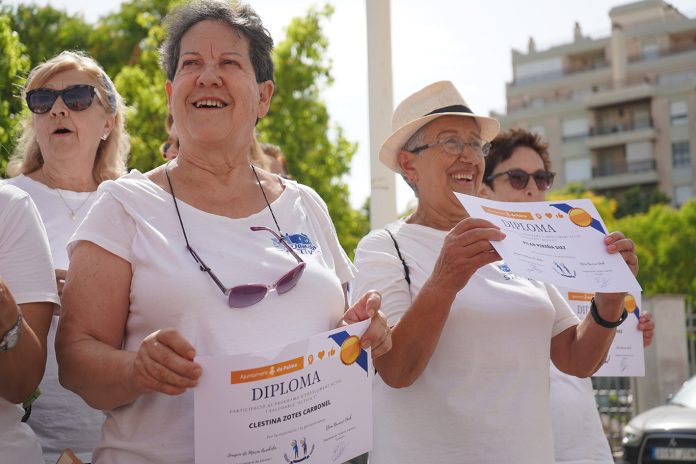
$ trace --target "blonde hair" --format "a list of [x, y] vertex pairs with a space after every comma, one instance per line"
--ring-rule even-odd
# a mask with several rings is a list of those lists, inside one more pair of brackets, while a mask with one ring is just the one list
[[[130, 147], [129, 137], [125, 129], [125, 104], [115, 88], [111, 80], [96, 61], [82, 52], [72, 51], [65, 51], [35, 67], [30, 73], [22, 93], [22, 99], [26, 98], [26, 92], [45, 85], [53, 76], [65, 71], [75, 70], [85, 73], [94, 79], [97, 97], [106, 112], [114, 116], [115, 122], [113, 129], [106, 140], [101, 140], [98, 146], [93, 168], [93, 177], [97, 183], [117, 178], [126, 173], [126, 162]], [[13, 177], [22, 174], [30, 174], [43, 166], [44, 160], [36, 136], [32, 114], [30, 113], [22, 119], [23, 131], [7, 169], [8, 174]]]

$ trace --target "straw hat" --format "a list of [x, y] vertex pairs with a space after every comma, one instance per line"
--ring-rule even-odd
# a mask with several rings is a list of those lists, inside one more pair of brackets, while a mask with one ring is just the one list
[[399, 172], [397, 161], [397, 155], [405, 143], [416, 131], [429, 122], [439, 117], [451, 115], [473, 118], [477, 120], [480, 126], [480, 134], [482, 139], [486, 141], [492, 141], [500, 129], [500, 124], [496, 119], [474, 114], [451, 81], [441, 81], [429, 85], [408, 97], [398, 105], [394, 112], [392, 120], [392, 133], [383, 143], [379, 153], [379, 158], [381, 162], [395, 172]]

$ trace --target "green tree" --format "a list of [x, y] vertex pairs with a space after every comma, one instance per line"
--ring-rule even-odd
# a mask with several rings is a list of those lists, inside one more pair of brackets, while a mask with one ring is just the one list
[[30, 67], [29, 57], [26, 53], [26, 48], [20, 40], [18, 34], [11, 29], [11, 17], [4, 13], [0, 13], [0, 50], [4, 50], [0, 55], [0, 172], [4, 173], [7, 163], [14, 149], [15, 143], [20, 127], [19, 122], [23, 113], [23, 105], [19, 97], [20, 89], [24, 82], [24, 78]]
[[124, 66], [138, 64], [143, 49], [152, 45], [150, 30], [153, 25], [160, 25], [162, 20], [172, 6], [177, 2], [173, 0], [131, 0], [121, 4], [120, 9], [116, 12], [101, 18], [90, 36], [90, 52], [100, 63], [111, 77], [118, 74]]
[[659, 204], [669, 204], [671, 200], [670, 197], [660, 191], [657, 187], [647, 188], [647, 189], [640, 186], [633, 186], [624, 192], [616, 196], [617, 204], [616, 217], [619, 218], [630, 215], [640, 213], [646, 213], [652, 205]]
[[27, 52], [30, 58], [32, 67], [56, 55], [64, 50], [82, 50], [89, 51], [89, 44], [92, 27], [87, 23], [81, 15], [71, 15], [64, 11], [58, 10], [50, 6], [41, 6], [33, 4], [21, 4], [12, 9], [6, 6], [2, 7], [2, 11], [10, 16], [12, 23], [12, 29], [17, 32], [21, 41], [28, 46]]
[[260, 139], [280, 145], [288, 161], [289, 170], [298, 181], [314, 188], [326, 202], [342, 245], [347, 252], [352, 255], [359, 239], [369, 231], [369, 224], [365, 213], [352, 209], [349, 203], [349, 187], [341, 178], [349, 172], [351, 160], [358, 147], [346, 139], [341, 128], [332, 124], [325, 104], [320, 97], [320, 90], [332, 84], [331, 63], [326, 58], [328, 40], [322, 31], [322, 21], [332, 15], [334, 9], [328, 5], [320, 10], [313, 8], [303, 17], [293, 19], [287, 29], [286, 38], [276, 45], [274, 57], [276, 72], [276, 86], [269, 115], [258, 123]]
[[131, 137], [131, 151], [128, 165], [145, 173], [162, 162], [158, 149], [160, 143], [166, 139], [164, 124], [167, 114], [167, 97], [164, 89], [166, 77], [158, 64], [158, 48], [164, 38], [165, 32], [160, 23], [159, 16], [148, 12], [141, 12], [136, 19], [143, 27], [149, 30], [148, 36], [142, 41], [139, 55], [135, 63], [122, 68], [113, 82], [129, 107], [126, 120], [128, 131]]
[[646, 214], [637, 214], [619, 219], [616, 224], [617, 229], [622, 231], [635, 242], [640, 265], [639, 280], [646, 294], [667, 293], [681, 293], [689, 295], [692, 301], [696, 301], [696, 233], [696, 199], [691, 199], [678, 210], [662, 204], [652, 206]]

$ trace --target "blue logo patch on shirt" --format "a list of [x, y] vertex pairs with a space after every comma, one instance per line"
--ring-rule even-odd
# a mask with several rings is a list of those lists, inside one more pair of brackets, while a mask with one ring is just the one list
[[512, 271], [510, 267], [504, 262], [501, 264], [496, 264], [496, 265], [500, 270], [503, 274], [505, 280], [511, 280], [517, 277]]
[[[291, 234], [285, 233], [284, 238], [285, 242], [295, 251], [299, 254], [312, 255], [318, 247], [313, 243], [308, 235], [304, 233]], [[285, 247], [280, 242], [280, 241], [274, 238], [273, 242], [276, 248], [280, 250], [287, 251]]]

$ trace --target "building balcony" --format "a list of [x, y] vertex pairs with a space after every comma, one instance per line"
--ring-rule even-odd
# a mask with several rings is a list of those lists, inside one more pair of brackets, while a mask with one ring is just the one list
[[595, 71], [609, 69], [610, 66], [608, 62], [604, 61], [602, 62], [597, 62], [587, 65], [568, 65], [562, 70], [536, 74], [518, 78], [514, 78], [512, 82], [507, 85], [514, 87], [526, 86], [537, 83], [561, 79], [569, 76], [573, 76]]
[[638, 100], [649, 99], [654, 95], [655, 91], [654, 86], [648, 83], [629, 86], [620, 86], [597, 92], [587, 96], [584, 101], [587, 108], [594, 108], [615, 105]]
[[593, 178], [585, 181], [585, 186], [590, 189], [597, 189], [599, 190], [626, 187], [637, 185], [655, 183], [658, 181], [658, 174], [656, 168], [656, 161], [653, 159], [649, 160], [638, 161], [597, 167], [593, 167], [592, 172]]
[[590, 128], [590, 135], [585, 141], [587, 149], [596, 149], [613, 146], [656, 139], [657, 133], [651, 120], [634, 121], [610, 125], [608, 124]]

